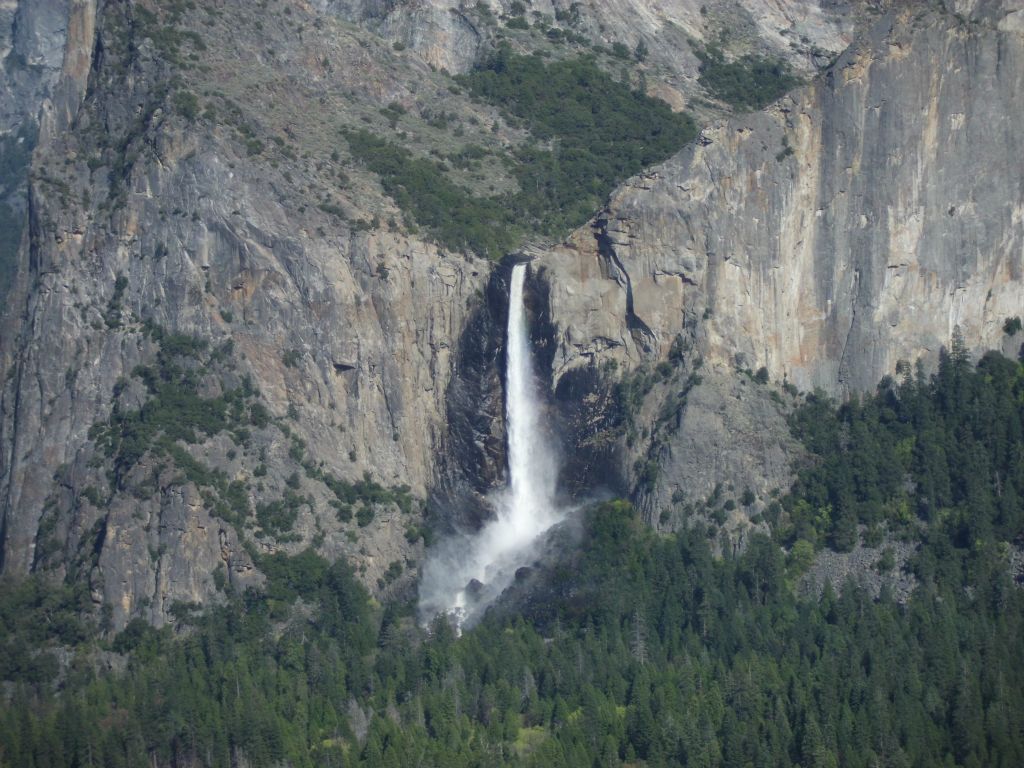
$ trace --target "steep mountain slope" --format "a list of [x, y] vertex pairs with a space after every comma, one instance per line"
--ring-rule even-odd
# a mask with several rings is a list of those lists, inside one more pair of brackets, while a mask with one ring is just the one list
[[674, 433], [654, 437], [631, 453], [664, 465], [649, 510], [674, 514], [672, 501], [705, 499], [723, 479], [763, 494], [788, 482], [785, 464], [758, 446], [787, 440], [782, 419], [764, 421], [762, 396], [726, 396], [736, 371], [764, 369], [765, 379], [837, 393], [871, 389], [902, 360], [933, 365], [957, 328], [973, 352], [1004, 346], [1014, 356], [1020, 343], [1004, 334], [1004, 321], [1020, 314], [1024, 297], [1024, 149], [1016, 124], [1024, 113], [1024, 41], [1017, 12], [1006, 3], [984, 2], [960, 10], [919, 6], [906, 7], [881, 19], [820, 78], [764, 111], [707, 127], [698, 141], [665, 164], [621, 187], [602, 214], [564, 246], [548, 251], [537, 262], [549, 285], [547, 314], [554, 328], [553, 381], [578, 368], [613, 360], [627, 368], [668, 357], [678, 336], [716, 396], [690, 397]]
[[[388, 6], [387, 13], [344, 4], [262, 3], [257, 10], [242, 2], [61, 2], [5, 4], [3, 151], [38, 143], [26, 178], [25, 151], [4, 180], [15, 222], [26, 222], [0, 347], [5, 379], [0, 427], [1, 564], [6, 574], [48, 569], [89, 584], [95, 602], [109, 607], [114, 628], [139, 615], [160, 624], [177, 604], [209, 601], [223, 588], [259, 582], [258, 558], [279, 549], [295, 552], [312, 545], [331, 557], [344, 553], [372, 588], [388, 592], [410, 582], [422, 546], [423, 502], [435, 488], [459, 489], [474, 458], [458, 455], [463, 443], [485, 452], [468, 485], [484, 488], [501, 474], [500, 398], [491, 314], [501, 311], [501, 294], [491, 290], [482, 315], [479, 298], [491, 265], [438, 247], [416, 234], [415, 220], [383, 194], [377, 177], [350, 154], [345, 132], [362, 129], [391, 137], [418, 156], [449, 158], [448, 175], [478, 195], [513, 187], [506, 156], [530, 137], [491, 107], [468, 98], [437, 65], [466, 70], [483, 43], [504, 39], [520, 51], [538, 46], [559, 57], [584, 48], [582, 34], [569, 46], [538, 16], [531, 30], [514, 29], [484, 6], [455, 11], [415, 5]], [[426, 16], [471, 19], [485, 34], [468, 37], [422, 21]], [[481, 359], [459, 340], [466, 327], [486, 330]], [[609, 36], [626, 23], [635, 8], [608, 6]], [[481, 369], [464, 373], [477, 383], [447, 386], [456, 362]], [[594, 28], [575, 8], [556, 29]], [[395, 46], [340, 20], [344, 16], [390, 36]], [[415, 49], [426, 40], [424, 57], [404, 52], [394, 26]], [[648, 68], [600, 53], [638, 77]]]
[[[105, 3], [98, 17], [95, 38], [68, 44], [85, 46], [89, 86], [80, 107], [66, 115], [46, 103], [49, 119], [34, 157], [29, 246], [23, 255], [27, 287], [12, 297], [3, 354], [9, 371], [3, 401], [3, 566], [6, 573], [86, 561], [96, 600], [113, 606], [115, 626], [141, 613], [160, 623], [174, 602], [204, 601], [217, 592], [216, 570], [244, 582], [253, 564], [223, 514], [211, 518], [213, 497], [224, 499], [232, 482], [248, 487], [233, 504], [267, 535], [261, 549], [306, 546], [317, 536], [324, 549], [362, 562], [369, 583], [417, 558], [406, 532], [420, 517], [418, 501], [396, 509], [370, 485], [357, 486], [366, 471], [385, 487], [405, 486], [421, 501], [430, 485], [443, 425], [450, 355], [484, 275], [465, 259], [393, 230], [362, 231], [383, 204], [365, 176], [341, 182], [338, 127], [376, 109], [373, 101], [401, 99], [411, 81], [433, 98], [443, 87], [422, 64], [394, 64], [394, 53], [367, 56], [356, 34], [323, 17], [326, 32], [302, 35], [283, 13], [249, 20], [248, 34], [235, 34], [242, 7], [204, 8], [205, 24], [167, 3], [150, 14], [144, 5]], [[191, 449], [202, 470], [221, 470], [222, 476], [181, 478], [182, 460], [169, 460], [148, 432], [130, 457], [123, 441], [138, 438], [121, 418], [105, 449], [95, 443], [96, 428], [118, 414], [179, 423], [244, 382], [251, 381], [251, 404], [212, 434], [199, 433]], [[141, 378], [137, 365], [154, 365], [167, 391], [161, 399]], [[161, 329], [198, 339], [169, 353]], [[334, 493], [319, 479], [324, 473], [358, 487]], [[309, 67], [319, 74], [301, 85], [294, 74]], [[289, 508], [283, 521], [271, 522], [275, 504]], [[195, 383], [179, 373], [207, 366]], [[162, 417], [138, 411], [147, 399]]]
[[[0, 768], [95, 766], [191, 767], [713, 765], [1024, 765], [1024, 549], [1024, 282], [1024, 163], [1018, 125], [1024, 114], [1024, 14], [1016, 0], [945, 0], [887, 5], [809, 0], [616, 0], [447, 4], [439, 0], [0, 0], [0, 620]], [[473, 627], [429, 614], [414, 593], [430, 538], [481, 526], [505, 477], [505, 351], [511, 266], [529, 258], [523, 300], [535, 368], [543, 382], [539, 423], [561, 447], [560, 521], [506, 571], [515, 582]]]
[[692, 42], [714, 44], [739, 53], [754, 51], [780, 56], [804, 74], [814, 71], [849, 44], [859, 16], [872, 12], [867, 3], [821, 3], [793, 0], [778, 2], [704, 2], [689, 0], [653, 3], [642, 0], [602, 0], [584, 3], [561, 0], [539, 0], [526, 4], [512, 0], [454, 5], [444, 0], [386, 3], [369, 0], [321, 0], [320, 5], [348, 20], [363, 25], [391, 41], [409, 47], [434, 66], [458, 73], [470, 69], [486, 44], [504, 33], [494, 26], [496, 14], [507, 23], [516, 16], [544, 31], [554, 27], [557, 35], [579, 36], [598, 46], [620, 45], [629, 54], [642, 50], [654, 92], [677, 107], [693, 98], [699, 60], [693, 51]]
[[[568, 249], [547, 256], [556, 286], [564, 294], [586, 281], [593, 285], [586, 295], [614, 303], [609, 323], [631, 312], [646, 326], [641, 343], [665, 354], [683, 319], [695, 319], [700, 352], [715, 366], [766, 366], [773, 378], [786, 378], [801, 388], [865, 389], [893, 370], [896, 362], [938, 350], [958, 324], [972, 349], [999, 347], [1004, 319], [1019, 312], [1022, 243], [1021, 138], [1011, 127], [1022, 110], [1021, 34], [1007, 5], [985, 3], [970, 20], [944, 11], [908, 9], [881, 21], [821, 78], [765, 111], [704, 129], [700, 140], [664, 165], [624, 186], [594, 223], [595, 237], [582, 230]], [[595, 322], [593, 332], [577, 327], [580, 340], [560, 337], [558, 372], [593, 350], [592, 339], [610, 335]], [[569, 328], [579, 315], [579, 304], [555, 298], [551, 311], [560, 328]], [[606, 266], [617, 286], [597, 280], [590, 259]], [[623, 354], [635, 356], [632, 338], [621, 339]]]
[[[531, 136], [529, 123], [442, 70], [466, 71], [497, 44], [556, 63], [591, 54], [605, 87], [642, 88], [713, 122], [697, 143], [613, 193], [608, 209], [561, 246], [537, 245], [529, 287], [536, 347], [552, 382], [554, 424], [566, 424], [566, 487], [581, 493], [597, 479], [636, 495], [650, 522], [673, 529], [724, 480], [757, 493], [758, 503], [732, 521], [739, 529], [789, 477], [799, 449], [785, 431], [786, 400], [735, 373], [764, 366], [768, 377], [839, 392], [871, 386], [899, 360], [938, 350], [958, 323], [972, 348], [1000, 343], [1002, 322], [1020, 307], [1020, 143], [1005, 115], [1020, 114], [1020, 30], [1007, 5], [993, 2], [953, 11], [923, 5], [885, 14], [861, 5], [686, 3], [501, 4], [449, 8], [436, 3], [55, 1], [2, 6], [13, 41], [5, 61], [3, 132], [39, 122], [28, 179], [13, 173], [8, 199], [25, 201], [26, 230], [0, 336], [4, 381], [0, 406], [0, 563], [7, 575], [47, 570], [87, 584], [116, 630], [135, 617], [164, 624], [185, 604], [217, 601], [224, 590], [258, 584], [268, 555], [314, 548], [331, 559], [343, 554], [378, 595], [402, 592], [414, 582], [429, 508], [441, 527], [479, 519], [479, 494], [503, 476], [500, 353], [506, 268], [449, 245], [411, 209], [399, 183], [373, 170], [381, 156], [461, 186], [466, 199], [495, 201], [517, 189], [520, 158], [558, 143]], [[805, 78], [844, 47], [857, 23], [873, 20], [870, 33], [820, 77], [768, 110], [721, 121], [728, 94], [708, 81], [709, 51], [722, 51], [746, 76], [781, 56]], [[635, 386], [628, 420], [610, 390], [622, 377]]]
[[80, 70], [81, 62], [76, 60], [82, 35], [91, 36], [91, 11], [88, 6], [74, 6], [65, 0], [46, 0], [34, 3], [10, 2], [0, 4], [0, 232], [0, 297], [5, 295], [16, 274], [17, 255], [26, 226], [28, 167], [43, 115], [41, 111], [43, 104], [63, 103], [62, 92], [76, 81], [75, 68]]

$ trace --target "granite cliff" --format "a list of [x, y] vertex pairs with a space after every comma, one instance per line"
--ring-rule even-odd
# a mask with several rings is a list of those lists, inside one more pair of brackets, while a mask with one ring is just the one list
[[[259, 582], [261, 557], [313, 547], [331, 558], [344, 554], [379, 595], [406, 590], [414, 581], [430, 510], [441, 527], [477, 521], [479, 495], [503, 476], [500, 350], [506, 268], [432, 243], [348, 149], [344, 132], [360, 128], [395, 136], [419, 156], [449, 157], [470, 139], [484, 149], [481, 166], [450, 169], [457, 181], [480, 193], [512, 184], [502, 154], [528, 140], [523, 129], [456, 87], [448, 73], [467, 70], [498, 37], [525, 51], [573, 36], [644, 53], [621, 75], [708, 122], [697, 143], [618, 189], [595, 219], [558, 246], [538, 245], [529, 285], [536, 349], [551, 382], [553, 422], [565, 427], [566, 489], [581, 493], [596, 482], [637, 497], [653, 525], [681, 526], [698, 500], [751, 490], [758, 500], [730, 516], [737, 532], [786, 481], [799, 450], [786, 431], [781, 383], [842, 393], [872, 386], [900, 360], [935, 354], [957, 325], [973, 349], [1001, 345], [1004, 318], [1020, 314], [1024, 161], [1013, 115], [1022, 115], [1022, 24], [1007, 3], [881, 10], [853, 4], [752, 3], [729, 25], [732, 3], [535, 3], [526, 32], [497, 23], [515, 4], [450, 8], [438, 3], [295, 2], [252, 4], [54, 0], [0, 3], [5, 33], [0, 135], [35, 148], [5, 176], [4, 198], [21, 228], [0, 341], [0, 564], [7, 575], [45, 569], [87, 582], [117, 628], [136, 615], [161, 625], [177, 605], [215, 600], [220, 590]], [[719, 41], [730, 55], [752, 52], [783, 57], [810, 82], [765, 111], [730, 116], [701, 90], [692, 42]], [[632, 385], [629, 414], [613, 385]], [[623, 60], [605, 51], [602, 66], [627, 68]], [[856, 39], [821, 75], [813, 74]]]
[[[173, 91], [170, 57], [209, 52], [219, 36], [229, 37], [231, 20], [211, 12], [206, 44], [166, 16], [147, 17], [145, 5], [82, 3], [68, 7], [97, 26], [68, 24], [67, 50], [83, 51], [84, 73], [68, 54], [60, 86], [81, 85], [64, 108], [44, 97], [39, 142], [32, 159], [27, 241], [8, 309], [3, 354], [8, 375], [3, 396], [3, 570], [9, 574], [50, 567], [90, 580], [95, 600], [111, 607], [115, 627], [137, 614], [162, 624], [174, 603], [204, 602], [227, 584], [259, 580], [252, 558], [280, 548], [296, 552], [314, 542], [327, 555], [346, 554], [378, 590], [407, 580], [423, 543], [415, 536], [442, 437], [451, 354], [484, 276], [480, 266], [402, 233], [363, 226], [376, 212], [351, 186], [329, 201], [340, 185], [327, 122], [293, 122], [290, 116], [325, 108], [327, 98], [349, 98], [349, 81], [313, 84], [275, 102], [282, 114], [267, 114], [259, 101], [232, 101], [291, 87], [285, 64], [233, 69], [255, 45], [294, 34], [285, 16], [260, 23], [263, 32], [211, 53], [194, 83], [219, 81], [214, 109], [228, 115], [197, 128], [188, 90]], [[100, 448], [96, 431], [129, 419], [189, 423], [189, 408], [222, 410], [225, 396], [244, 391], [245, 407], [186, 443], [192, 458], [169, 456], [145, 434], [139, 451], [127, 456], [121, 435]], [[334, 27], [304, 46], [293, 38], [291, 54], [319, 68], [338, 66], [368, 89], [386, 88], [402, 79], [345, 60], [363, 53], [352, 32]], [[222, 505], [234, 483], [237, 529], [260, 527], [246, 549]], [[155, 365], [165, 397], [143, 382], [141, 366]], [[157, 22], [181, 35], [168, 41], [153, 30]]]
[[[1024, 170], [1021, 135], [1013, 126], [1024, 112], [1024, 44], [1018, 11], [1003, 3], [979, 3], [969, 8], [903, 7], [882, 17], [822, 75], [765, 110], [707, 126], [697, 141], [668, 162], [621, 187], [589, 228], [541, 256], [537, 265], [550, 286], [547, 313], [554, 328], [553, 383], [574, 371], [613, 359], [621, 370], [667, 359], [677, 338], [704, 380], [680, 410], [670, 436], [634, 444], [624, 467], [655, 460], [664, 470], [647, 490], [648, 509], [678, 518], [678, 504], [707, 498], [719, 482], [732, 480], [737, 494], [749, 486], [762, 498], [788, 481], [786, 434], [781, 417], [789, 396], [770, 403], [749, 374], [763, 368], [762, 378], [808, 391], [818, 387], [836, 395], [872, 388], [902, 361], [933, 363], [958, 328], [974, 353], [997, 347], [1015, 357], [1019, 343], [1003, 333], [1005, 319], [1019, 315], [1024, 297]], [[680, 396], [676, 385], [659, 398]]]

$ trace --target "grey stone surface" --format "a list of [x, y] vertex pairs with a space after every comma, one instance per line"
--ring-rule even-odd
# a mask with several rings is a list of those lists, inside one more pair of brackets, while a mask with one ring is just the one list
[[[738, 506], [732, 523], [742, 522], [764, 509], [773, 493], [786, 492], [794, 479], [792, 467], [805, 455], [803, 449], [790, 434], [785, 415], [791, 405], [767, 385], [758, 384], [743, 374], [727, 376], [713, 374], [688, 391], [685, 404], [679, 409], [675, 428], [670, 430], [654, 455], [661, 468], [656, 486], [644, 496], [643, 502], [653, 525], [671, 529], [687, 523], [682, 510], [686, 505], [702, 502], [711, 497], [719, 483], [732, 487], [723, 496], [739, 503], [744, 492], [749, 489], [756, 497], [755, 503], [745, 510]], [[661, 519], [663, 511], [668, 513], [665, 520]]]
[[[713, 43], [722, 47], [732, 57], [751, 52], [783, 59], [797, 72], [811, 74], [850, 44], [857, 24], [870, 15], [870, 3], [855, 2], [822, 3], [811, 0], [749, 0], [741, 4], [733, 0], [672, 0], [656, 3], [645, 0], [601, 0], [579, 3], [568, 0], [536, 0], [527, 4], [526, 19], [532, 24], [556, 25], [599, 46], [625, 45], [631, 54], [641, 44], [648, 50], [643, 64], [648, 92], [665, 100], [676, 108], [695, 108], [699, 62], [691, 44]], [[515, 45], [522, 44], [504, 28], [513, 0], [496, 0], [486, 3], [492, 14], [480, 15], [475, 2], [442, 0], [400, 0], [391, 3], [378, 0], [317, 0], [316, 5], [349, 21], [365, 27], [413, 51], [431, 65], [455, 73], [467, 71], [485, 49], [485, 44], [506, 36]]]
[[[0, 548], [4, 573], [85, 568], [96, 599], [113, 607], [117, 626], [138, 615], [162, 624], [174, 603], [218, 600], [217, 571], [239, 586], [260, 581], [251, 554], [316, 546], [325, 556], [345, 555], [378, 595], [408, 589], [423, 550], [413, 534], [427, 496], [473, 497], [501, 479], [499, 304], [488, 263], [439, 248], [412, 230], [372, 174], [348, 158], [340, 128], [392, 129], [379, 110], [394, 102], [407, 109], [399, 129], [418, 153], [464, 142], [426, 124], [423, 111], [442, 108], [483, 129], [470, 138], [496, 151], [523, 139], [490, 109], [453, 92], [436, 69], [465, 70], [487, 37], [462, 10], [439, 3], [292, 2], [293, 14], [267, 14], [256, 28], [247, 3], [231, 0], [220, 16], [185, 18], [207, 41], [180, 81], [152, 38], [125, 47], [131, 3], [0, 1], [0, 134], [29, 119], [41, 126], [26, 193], [28, 234], [0, 328]], [[1018, 128], [1024, 90], [1023, 24], [1009, 3], [986, 1], [946, 8], [914, 4], [879, 15], [857, 4], [745, 3], [728, 52], [782, 52], [806, 74], [844, 46], [856, 24], [878, 15], [869, 33], [812, 83], [763, 112], [717, 122], [675, 158], [620, 187], [594, 222], [536, 258], [530, 308], [543, 332], [535, 337], [558, 409], [572, 413], [572, 436], [598, 443], [574, 468], [633, 490], [652, 523], [668, 528], [684, 523], [672, 498], [698, 499], [723, 480], [763, 495], [787, 482], [796, 451], [784, 429], [785, 407], [737, 372], [766, 366], [772, 380], [840, 392], [872, 386], [901, 359], [934, 354], [958, 324], [973, 349], [1000, 345], [1004, 317], [1022, 314], [1023, 153]], [[157, 354], [142, 321], [234, 346], [235, 376], [249, 375], [275, 421], [238, 454], [223, 434], [189, 447], [194, 458], [246, 485], [253, 504], [278, 497], [297, 464], [290, 452], [295, 435], [318, 466], [347, 481], [369, 474], [387, 486], [407, 484], [419, 501], [411, 514], [382, 508], [365, 527], [338, 519], [324, 484], [302, 476], [303, 504], [291, 539], [259, 538], [212, 515], [195, 486], [142, 461], [128, 484], [98, 508], [83, 498], [87, 488], [105, 488], [107, 468], [89, 432], [114, 406], [137, 407], [145, 395], [133, 384], [115, 397], [115, 385]], [[696, 60], [682, 49], [682, 38], [711, 39], [735, 6], [606, 0], [583, 5], [579, 29], [601, 44], [647, 42], [646, 87], [680, 107], [698, 94]], [[656, 419], [692, 372], [702, 376], [669, 430], [648, 430], [634, 441], [587, 418], [588, 408], [614, 419], [614, 378], [665, 359], [678, 337], [687, 347], [678, 378], [655, 387], [642, 407], [643, 419]], [[654, 488], [638, 491], [636, 461], [654, 458], [663, 466]], [[190, 94], [216, 118], [188, 118], [173, 98]], [[111, 326], [107, 323], [119, 274], [126, 284]], [[497, 161], [491, 178], [470, 184], [509, 184]], [[156, 469], [158, 493], [136, 493]], [[730, 521], [739, 537], [752, 528], [745, 515]], [[254, 474], [262, 451], [269, 469], [262, 481]], [[389, 584], [384, 577], [397, 562], [403, 575]], [[543, 15], [569, 7], [535, 4]]]
[[[677, 333], [690, 333], [708, 365], [719, 368], [767, 366], [774, 380], [787, 379], [804, 390], [819, 386], [833, 392], [870, 388], [901, 359], [933, 358], [959, 325], [972, 350], [1000, 347], [1004, 318], [1019, 314], [1024, 300], [1024, 154], [1016, 125], [1024, 111], [1024, 36], [1010, 28], [1010, 4], [984, 3], [967, 18], [934, 7], [912, 6], [887, 14], [825, 74], [767, 110], [707, 127], [699, 140], [665, 164], [627, 183], [614, 194], [607, 211], [565, 246], [544, 256], [552, 274], [553, 318], [560, 330], [559, 371], [605, 351], [625, 362], [651, 352], [664, 356]], [[614, 332], [635, 316], [633, 338]]]
[[[315, 501], [300, 512], [291, 541], [250, 541], [262, 553], [316, 546], [328, 558], [345, 554], [373, 591], [399, 590], [413, 578], [423, 545], [406, 539], [407, 528], [422, 521], [422, 503], [435, 480], [436, 462], [447, 438], [446, 395], [454, 349], [487, 277], [488, 266], [385, 226], [362, 229], [316, 207], [333, 162], [320, 122], [278, 123], [256, 103], [246, 104], [268, 150], [250, 155], [230, 125], [196, 125], [153, 98], [163, 67], [144, 40], [127, 83], [113, 50], [119, 30], [116, 5], [102, 16], [86, 50], [93, 87], [71, 116], [73, 130], [56, 130], [60, 115], [52, 100], [44, 108], [56, 127], [44, 131], [34, 156], [29, 243], [22, 255], [24, 283], [8, 303], [0, 349], [6, 376], [0, 398], [0, 508], [3, 571], [20, 574], [52, 562], [38, 554], [40, 520], [48, 512], [57, 516], [58, 544], [69, 562], [92, 546], [96, 553], [89, 575], [96, 599], [113, 606], [116, 627], [137, 614], [161, 624], [173, 603], [216, 599], [214, 574], [221, 565], [240, 587], [259, 579], [240, 540], [253, 537], [214, 517], [195, 487], [163, 477], [164, 488], [151, 497], [120, 488], [100, 510], [81, 499], [87, 487], [106, 489], [105, 464], [88, 430], [111, 414], [115, 384], [154, 358], [156, 347], [146, 337], [143, 321], [219, 344], [231, 339], [238, 376], [250, 375], [269, 413], [305, 444], [307, 454], [338, 478], [355, 481], [367, 473], [385, 486], [407, 485], [418, 500], [412, 516], [381, 508], [367, 527], [338, 521], [325, 485], [304, 479], [302, 491]], [[247, 483], [253, 504], [279, 498], [286, 478], [300, 467], [289, 455], [290, 439], [276, 426], [254, 433], [254, 447], [232, 459], [224, 434], [193, 447], [196, 459]], [[286, 112], [314, 114], [321, 96], [335, 98], [348, 82], [291, 90]], [[377, 215], [380, 193], [361, 195], [367, 176], [356, 176], [341, 202], [354, 220]], [[304, 153], [316, 153], [320, 166], [285, 154], [270, 158], [271, 135], [285, 136]], [[262, 40], [237, 37], [234, 49], [219, 45], [216, 57], [242, 56]], [[238, 71], [243, 77], [295, 69], [295, 64], [279, 62]], [[119, 275], [126, 283], [113, 327], [107, 322]], [[121, 394], [122, 408], [138, 407], [144, 395], [131, 387]], [[380, 583], [395, 561], [404, 567], [398, 582]], [[269, 474], [258, 481], [259, 447], [268, 455]], [[81, 72], [71, 68], [55, 90], [77, 81]], [[322, 41], [309, 40], [293, 54], [313, 53]], [[105, 57], [92, 58], [92, 44], [107, 46]], [[121, 152], [134, 161], [112, 172]], [[244, 84], [223, 79], [220, 88], [242, 88]], [[226, 23], [205, 34], [231, 33]], [[73, 42], [76, 57], [85, 37]]]
[[[812, 566], [799, 582], [798, 592], [819, 598], [828, 583], [837, 595], [850, 580], [864, 589], [876, 599], [886, 587], [894, 600], [900, 603], [906, 603], [917, 584], [917, 580], [908, 568], [908, 559], [914, 554], [915, 546], [901, 541], [891, 541], [876, 547], [868, 547], [858, 544], [851, 552], [837, 552], [826, 550], [819, 552]], [[879, 569], [879, 564], [886, 550], [891, 550], [893, 564], [890, 570]]]
[[[573, 371], [613, 361], [622, 372], [665, 359], [677, 337], [684, 339], [705, 378], [720, 383], [703, 391], [727, 401], [734, 371], [765, 368], [775, 385], [786, 382], [806, 391], [818, 386], [835, 395], [872, 388], [903, 359], [933, 363], [958, 326], [972, 351], [1018, 346], [1002, 334], [1003, 320], [1020, 314], [1024, 301], [1024, 149], [1016, 124], [1024, 113], [1024, 37], [1016, 29], [1012, 4], [988, 2], [957, 9], [915, 5], [888, 12], [824, 74], [765, 110], [706, 127], [698, 141], [661, 166], [631, 180], [614, 192], [607, 209], [563, 244], [542, 254], [537, 263], [549, 286], [547, 315], [554, 332], [553, 382]], [[768, 425], [752, 400], [725, 411], [706, 400], [684, 409], [682, 437], [659, 449], [652, 441], [629, 449], [630, 460], [656, 458], [664, 464], [658, 491], [644, 499], [650, 519], [676, 515], [664, 497], [708, 486], [718, 466], [720, 481], [735, 472], [761, 487], [786, 477], [784, 453], [793, 458], [781, 420]], [[786, 446], [762, 461], [756, 477], [726, 436], [734, 430], [740, 447], [752, 428], [764, 431], [765, 443]], [[658, 413], [667, 394], [655, 388], [647, 413]]]

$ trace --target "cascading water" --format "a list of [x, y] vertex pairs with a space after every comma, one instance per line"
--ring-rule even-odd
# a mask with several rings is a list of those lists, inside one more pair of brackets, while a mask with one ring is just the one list
[[425, 566], [421, 592], [421, 610], [428, 619], [439, 613], [451, 613], [459, 625], [472, 621], [511, 584], [518, 569], [530, 562], [538, 537], [560, 519], [555, 503], [557, 475], [556, 458], [541, 427], [523, 295], [527, 264], [513, 266], [510, 289], [506, 349], [506, 406], [508, 473], [508, 486], [492, 497], [497, 516], [473, 537], [449, 542], [437, 550]]
[[554, 497], [557, 478], [556, 463], [540, 424], [540, 415], [533, 371], [523, 295], [526, 264], [514, 265], [511, 280], [507, 337], [506, 412], [508, 443], [509, 481], [500, 510], [499, 524], [504, 523], [509, 544], [513, 549], [531, 542], [555, 521]]

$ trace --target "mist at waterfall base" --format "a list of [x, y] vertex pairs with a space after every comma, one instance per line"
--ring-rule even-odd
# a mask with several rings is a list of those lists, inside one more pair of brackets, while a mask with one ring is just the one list
[[508, 484], [489, 497], [496, 516], [474, 534], [455, 536], [435, 546], [424, 568], [420, 589], [420, 614], [427, 622], [439, 614], [449, 614], [459, 627], [471, 626], [515, 579], [517, 570], [532, 563], [543, 534], [564, 517], [565, 510], [559, 510], [555, 500], [558, 471], [557, 455], [543, 429], [539, 396], [532, 364], [528, 329], [523, 297], [526, 263], [513, 266], [510, 284], [506, 350], [506, 407]]

